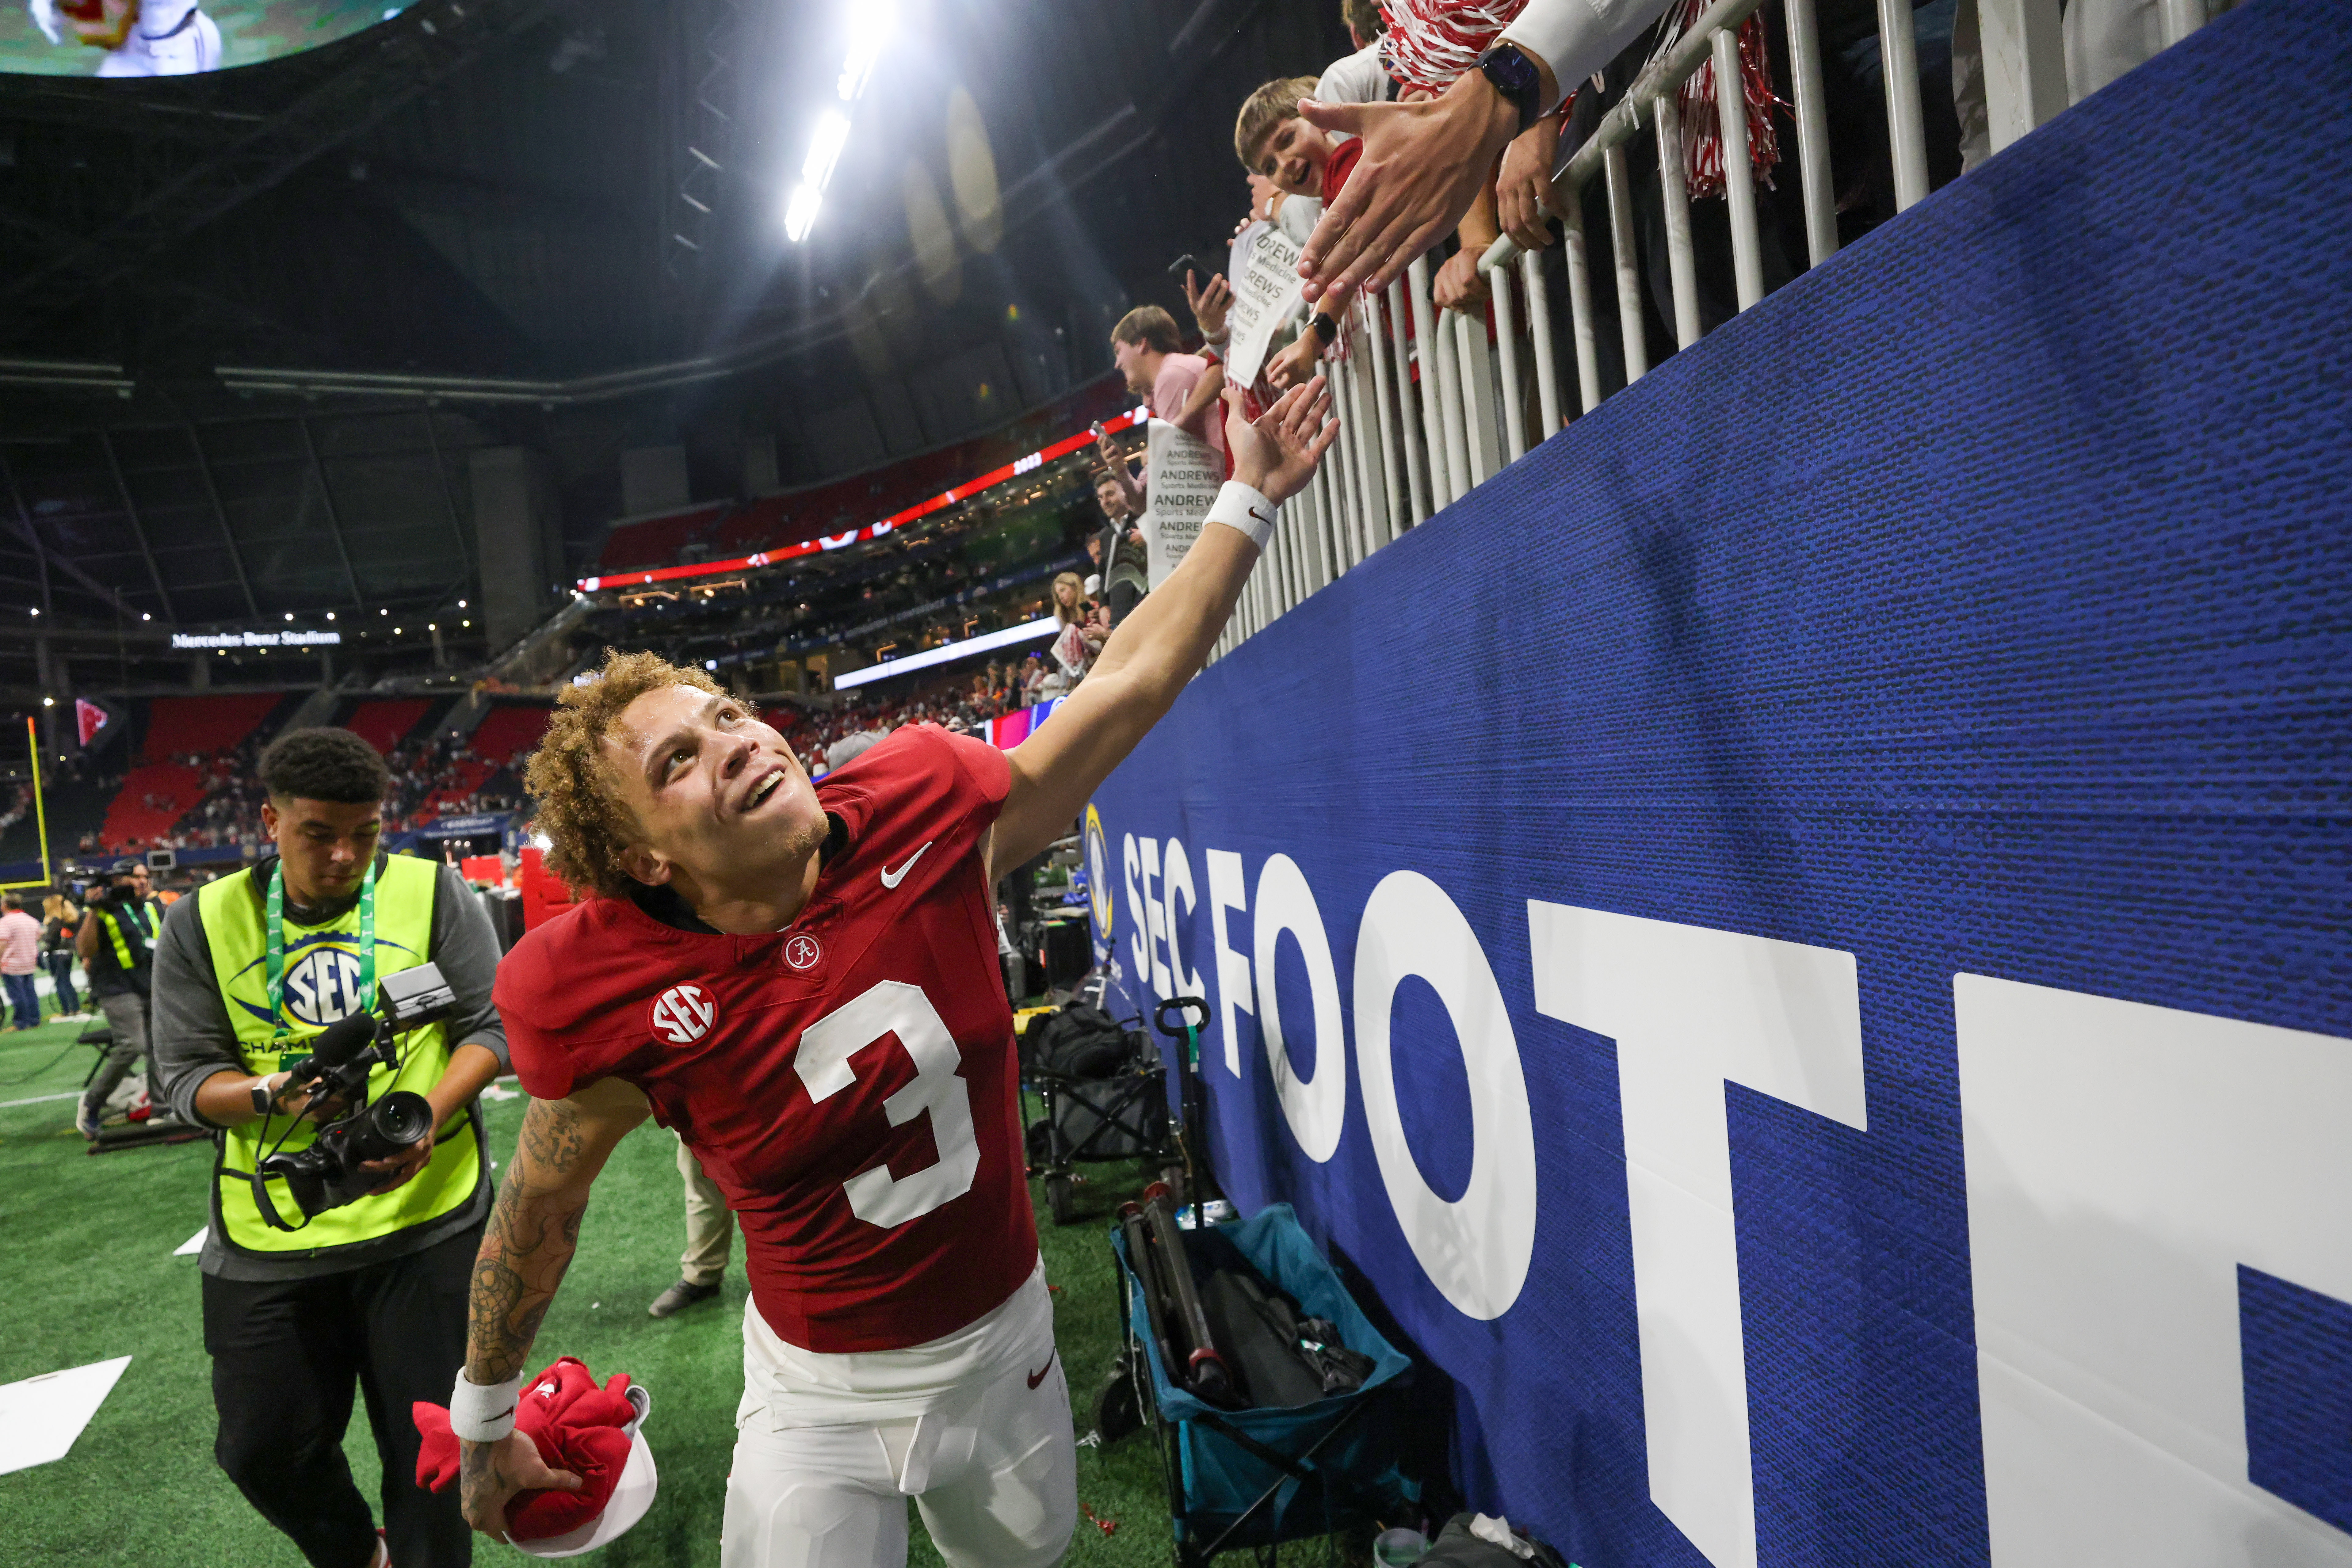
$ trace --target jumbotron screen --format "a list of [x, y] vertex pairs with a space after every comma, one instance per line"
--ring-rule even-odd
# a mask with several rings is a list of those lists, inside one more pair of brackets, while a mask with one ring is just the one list
[[0, 0], [0, 72], [115, 78], [179, 76], [252, 65], [340, 40], [399, 14], [412, 0]]

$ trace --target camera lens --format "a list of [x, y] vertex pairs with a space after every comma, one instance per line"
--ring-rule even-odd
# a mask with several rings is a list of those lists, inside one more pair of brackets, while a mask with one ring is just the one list
[[382, 1145], [404, 1146], [427, 1135], [431, 1130], [432, 1117], [429, 1102], [414, 1092], [400, 1091], [385, 1095], [371, 1110], [373, 1139]]

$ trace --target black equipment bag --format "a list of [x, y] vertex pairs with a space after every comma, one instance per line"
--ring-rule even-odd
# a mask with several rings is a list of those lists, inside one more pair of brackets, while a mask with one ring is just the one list
[[1516, 1540], [1531, 1549], [1532, 1555], [1524, 1559], [1507, 1548], [1472, 1533], [1475, 1514], [1464, 1511], [1448, 1520], [1426, 1554], [1418, 1560], [1417, 1568], [1570, 1568], [1559, 1552], [1546, 1543], [1516, 1531], [1512, 1532]]
[[1100, 1008], [1077, 1003], [1048, 1016], [1034, 1019], [1021, 1039], [1024, 1065], [1036, 1070], [1078, 1079], [1109, 1079], [1125, 1069], [1137, 1055], [1137, 1039]]
[[[1054, 1122], [1067, 1149], [1084, 1150], [1083, 1159], [1104, 1160], [1134, 1158], [1150, 1152], [1163, 1111], [1164, 1090], [1157, 1079], [1144, 1079], [1132, 1073], [1152, 1049], [1145, 1036], [1127, 1030], [1101, 1008], [1075, 1003], [1057, 1013], [1034, 1019], [1020, 1039], [1024, 1069], [1082, 1081], [1083, 1086], [1060, 1086], [1053, 1095]], [[1034, 1152], [1032, 1163], [1044, 1163]]]
[[1212, 1274], [1202, 1292], [1202, 1304], [1218, 1350], [1239, 1378], [1250, 1406], [1257, 1408], [1296, 1407], [1357, 1389], [1374, 1369], [1373, 1358], [1344, 1347], [1334, 1326], [1321, 1319], [1300, 1318], [1292, 1300], [1251, 1271], [1221, 1268]]

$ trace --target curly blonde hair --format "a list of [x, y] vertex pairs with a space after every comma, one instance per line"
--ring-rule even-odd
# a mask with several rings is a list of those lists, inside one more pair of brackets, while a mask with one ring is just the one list
[[528, 760], [523, 784], [537, 804], [536, 826], [551, 839], [547, 867], [572, 888], [608, 898], [625, 898], [635, 880], [622, 868], [621, 856], [632, 840], [635, 827], [602, 752], [605, 738], [630, 704], [647, 692], [682, 685], [717, 696], [721, 689], [703, 669], [677, 666], [651, 652], [625, 653], [607, 647], [603, 666], [589, 683], [563, 688], [542, 741]]

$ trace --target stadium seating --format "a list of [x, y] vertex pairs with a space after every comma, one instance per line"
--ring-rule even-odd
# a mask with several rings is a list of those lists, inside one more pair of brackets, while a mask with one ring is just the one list
[[182, 762], [147, 763], [130, 771], [109, 807], [100, 835], [106, 847], [119, 851], [152, 845], [170, 835], [180, 819], [201, 803], [205, 794], [203, 772]]
[[284, 693], [228, 693], [194, 697], [156, 698], [151, 704], [143, 746], [144, 757], [153, 760], [190, 754], [206, 755], [231, 749], [246, 739], [284, 700]]
[[379, 752], [391, 753], [434, 706], [430, 699], [366, 700], [341, 722], [341, 726], [360, 736]]

